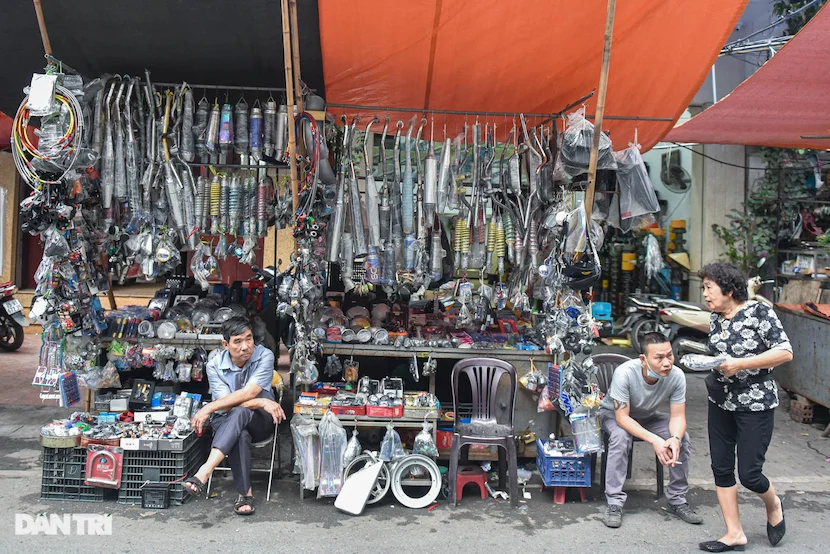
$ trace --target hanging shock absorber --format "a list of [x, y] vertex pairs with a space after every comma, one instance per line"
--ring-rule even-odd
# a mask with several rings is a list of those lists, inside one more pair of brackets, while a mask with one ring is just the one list
[[455, 252], [454, 268], [457, 272], [460, 269], [466, 271], [469, 267], [470, 240], [468, 223], [466, 218], [459, 215], [455, 219], [453, 243], [453, 248]]
[[265, 176], [259, 183], [256, 196], [257, 206], [256, 216], [257, 218], [257, 234], [263, 236], [267, 233], [268, 223], [268, 208], [274, 188], [273, 182], [270, 176]]
[[219, 212], [220, 218], [220, 233], [227, 233], [229, 229], [229, 213], [228, 209], [229, 205], [230, 181], [230, 176], [227, 175], [223, 175], [220, 182], [221, 184], [221, 191]]
[[210, 187], [210, 207], [211, 225], [210, 230], [211, 234], [218, 234], [220, 229], [221, 191], [221, 183], [219, 175], [213, 177]]
[[505, 255], [506, 240], [505, 231], [502, 218], [499, 218], [496, 223], [496, 234], [494, 248], [494, 254], [497, 258], [499, 280], [505, 274], [505, 265], [504, 261]]
[[515, 249], [515, 235], [513, 219], [509, 212], [502, 213], [502, 218], [504, 233], [504, 237], [507, 248], [508, 259], [511, 264], [516, 264]]
[[231, 178], [228, 193], [228, 202], [227, 206], [228, 212], [228, 228], [224, 231], [230, 234], [237, 235], [239, 227], [240, 215], [240, 204], [242, 191], [240, 178], [238, 173]]

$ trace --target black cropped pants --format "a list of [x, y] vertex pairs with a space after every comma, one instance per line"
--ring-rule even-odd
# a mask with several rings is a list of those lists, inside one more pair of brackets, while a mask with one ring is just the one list
[[711, 462], [716, 487], [735, 487], [736, 481], [734, 472], [737, 452], [738, 475], [742, 486], [760, 495], [769, 490], [770, 482], [762, 472], [766, 452], [771, 440], [774, 424], [774, 409], [756, 412], [724, 410], [709, 401], [708, 426]]

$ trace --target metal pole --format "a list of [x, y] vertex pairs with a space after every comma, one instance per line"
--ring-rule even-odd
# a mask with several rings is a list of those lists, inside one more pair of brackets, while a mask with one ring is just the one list
[[711, 70], [711, 80], [713, 100], [713, 104], [718, 101], [717, 92], [716, 68], [716, 63], [713, 63]]
[[616, 0], [608, 0], [601, 71], [597, 94], [597, 100], [592, 149], [590, 154], [588, 175], [589, 185], [585, 194], [584, 203], [586, 215], [586, 230], [590, 225], [595, 191], [598, 160], [598, 153], [605, 107], [612, 42]]

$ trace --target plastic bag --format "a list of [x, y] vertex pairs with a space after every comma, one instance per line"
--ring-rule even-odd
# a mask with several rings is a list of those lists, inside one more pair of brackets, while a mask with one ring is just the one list
[[577, 408], [570, 416], [572, 431], [574, 438], [576, 451], [581, 454], [586, 454], [601, 451], [602, 447], [599, 430], [598, 417], [594, 412], [590, 412], [581, 408]]
[[315, 490], [319, 481], [320, 459], [320, 443], [317, 423], [313, 420], [300, 415], [293, 415], [290, 425], [296, 453], [294, 473], [299, 473], [304, 489]]
[[421, 431], [416, 435], [413, 446], [413, 453], [420, 454], [431, 457], [438, 457], [438, 450], [433, 439], [433, 435], [430, 431], [431, 427], [429, 423], [425, 422]]
[[44, 256], [47, 257], [59, 259], [66, 258], [70, 252], [70, 247], [63, 235], [53, 226], [43, 232], [42, 236], [45, 242], [44, 247]]
[[719, 356], [710, 356], [698, 354], [686, 354], [681, 358], [680, 363], [687, 368], [694, 370], [705, 370], [719, 367], [728, 356], [724, 354]]
[[390, 423], [387, 427], [387, 431], [382, 441], [379, 459], [385, 462], [389, 462], [395, 459], [406, 455], [399, 435]]
[[537, 406], [537, 412], [552, 411], [557, 409], [551, 400], [548, 386], [546, 386], [542, 389]]
[[348, 466], [353, 460], [359, 456], [362, 451], [362, 447], [358, 439], [358, 432], [356, 428], [352, 431], [352, 435], [347, 444], [344, 455], [343, 464], [344, 468]]
[[644, 240], [644, 244], [646, 248], [645, 262], [646, 276], [650, 280], [656, 276], [661, 270], [667, 266], [663, 259], [661, 249], [656, 237], [649, 233]]
[[640, 226], [640, 219], [649, 214], [659, 212], [660, 206], [637, 144], [629, 147], [613, 154], [618, 166], [617, 179], [620, 197], [620, 215], [623, 230], [629, 230]]
[[530, 391], [534, 392], [545, 386], [547, 383], [547, 377], [535, 367], [533, 360], [530, 361], [531, 369], [519, 379], [520, 384]]
[[333, 412], [327, 411], [319, 424], [320, 446], [320, 468], [318, 498], [329, 496], [335, 496], [339, 493], [343, 483], [344, 456], [347, 445], [347, 437], [346, 432], [339, 420]]
[[[560, 156], [562, 167], [567, 173], [573, 176], [587, 173], [593, 141], [594, 125], [585, 118], [585, 109], [581, 108], [568, 116], [567, 127], [563, 135]], [[613, 170], [618, 168], [613, 154], [611, 140], [605, 133], [601, 133], [598, 156], [598, 169], [606, 169]]]

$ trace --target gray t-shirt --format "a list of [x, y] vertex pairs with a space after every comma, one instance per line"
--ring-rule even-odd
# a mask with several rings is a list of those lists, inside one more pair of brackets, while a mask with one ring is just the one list
[[648, 417], [657, 411], [659, 407], [667, 402], [671, 404], [685, 404], [686, 382], [685, 376], [680, 368], [673, 366], [668, 376], [651, 385], [646, 383], [642, 373], [643, 363], [638, 357], [619, 365], [614, 372], [611, 384], [608, 391], [601, 404], [602, 409], [614, 410], [614, 400], [630, 405], [630, 416], [635, 419]]

